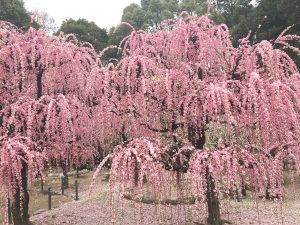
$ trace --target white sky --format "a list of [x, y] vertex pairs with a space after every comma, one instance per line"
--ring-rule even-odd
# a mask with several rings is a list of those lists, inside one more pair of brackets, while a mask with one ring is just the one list
[[126, 6], [132, 3], [136, 3], [140, 4], [140, 0], [23, 0], [26, 8], [30, 11], [45, 11], [54, 18], [59, 27], [62, 21], [71, 18], [76, 19], [80, 18], [84, 18], [90, 21], [94, 21], [99, 27], [104, 28], [109, 28], [118, 25], [120, 22], [123, 10]]

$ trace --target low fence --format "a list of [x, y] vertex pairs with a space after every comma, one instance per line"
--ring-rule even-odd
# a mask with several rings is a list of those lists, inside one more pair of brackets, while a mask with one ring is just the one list
[[[66, 189], [70, 190], [72, 188], [67, 188], [65, 179], [62, 175], [60, 185], [60, 192], [54, 191], [49, 185], [47, 192], [44, 191], [44, 184], [45, 183], [41, 182], [41, 187], [40, 189], [41, 193], [46, 194], [47, 194], [48, 200], [48, 210], [51, 210], [52, 208], [52, 196], [55, 195], [60, 195], [64, 196], [65, 195], [65, 191]], [[72, 193], [73, 191], [73, 194], [71, 194], [71, 198], [72, 198], [76, 201], [80, 200], [79, 199], [79, 184], [78, 180], [75, 180], [74, 183], [74, 189], [71, 190]], [[10, 198], [8, 198], [8, 205], [7, 209], [8, 221], [9, 224], [13, 224], [12, 219], [12, 206]], [[76, 176], [78, 179], [78, 172], [76, 172]], [[68, 192], [70, 193], [70, 191]]]

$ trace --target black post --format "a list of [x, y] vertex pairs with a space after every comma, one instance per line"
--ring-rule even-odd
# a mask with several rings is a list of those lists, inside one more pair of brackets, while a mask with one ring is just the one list
[[242, 191], [241, 191], [243, 199], [244, 198], [246, 198], [247, 194], [246, 189], [246, 185], [244, 181], [244, 177], [242, 177]]
[[78, 198], [78, 182], [79, 181], [75, 180], [75, 199], [77, 202]]
[[242, 197], [245, 198], [247, 197], [247, 192], [245, 187], [243, 187], [242, 190]]
[[12, 218], [11, 209], [10, 198], [6, 199], [8, 200], [8, 204], [7, 202], [8, 206], [7, 204], [8, 210], [8, 218], [9, 224], [12, 224]]
[[48, 190], [48, 209], [51, 210], [51, 187], [49, 187]]
[[44, 191], [44, 184], [42, 180], [41, 181], [41, 193], [45, 192]]
[[240, 194], [240, 193], [237, 187], [236, 188], [236, 193], [237, 201], [240, 202], [242, 201]]
[[77, 167], [76, 170], [76, 177], [79, 178], [79, 171]]
[[62, 175], [61, 180], [61, 187], [62, 195], [64, 195], [64, 178]]

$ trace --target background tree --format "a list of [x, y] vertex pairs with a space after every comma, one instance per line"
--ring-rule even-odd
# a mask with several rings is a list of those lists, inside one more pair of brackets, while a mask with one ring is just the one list
[[104, 29], [98, 27], [94, 22], [90, 22], [84, 19], [77, 19], [79, 20], [70, 19], [68, 20], [64, 21], [60, 27], [57, 33], [62, 32], [66, 34], [75, 34], [77, 39], [82, 43], [85, 42], [89, 42], [95, 49], [98, 52], [108, 46], [108, 38], [107, 31]]
[[300, 6], [298, 1], [291, 1], [279, 0], [273, 1], [265, 0], [261, 0], [257, 2], [256, 7], [252, 8], [251, 13], [246, 14], [245, 18], [241, 18], [241, 20], [234, 29], [235, 31], [234, 35], [240, 38], [244, 35], [251, 30], [256, 34], [257, 41], [264, 40], [271, 40], [276, 38], [282, 31], [284, 29], [289, 26], [295, 25], [291, 31], [299, 35], [299, 15], [298, 11]]
[[130, 24], [136, 29], [142, 29], [145, 24], [145, 11], [137, 4], [130, 4], [130, 5], [126, 7], [123, 11], [122, 19], [121, 20], [122, 22], [126, 22]]
[[[291, 31], [296, 34], [300, 34], [300, 18], [299, 11], [300, 5], [299, 1], [294, 0], [294, 1], [277, 0], [275, 1], [264, 0], [260, 0], [254, 12], [256, 19], [254, 26], [262, 25], [257, 33], [258, 41], [267, 39], [268, 40], [272, 40], [276, 38], [282, 31], [282, 30], [291, 25], [296, 25]], [[252, 29], [256, 27], [252, 27]]]
[[47, 12], [43, 11], [41, 12], [35, 12], [36, 15], [37, 13], [37, 20], [35, 22], [39, 24], [41, 28], [43, 28], [48, 35], [52, 35], [53, 33], [57, 31], [58, 28], [54, 18], [50, 16], [49, 15]]
[[[124, 9], [123, 12], [121, 22], [125, 22], [130, 24], [137, 30], [142, 29], [150, 31], [163, 21], [163, 20], [173, 18], [178, 12], [179, 8], [177, 0], [163, 0], [165, 1], [157, 0], [141, 0], [141, 7], [137, 4], [131, 4]], [[122, 40], [126, 37], [132, 32], [132, 28], [125, 25], [118, 25], [120, 26], [110, 28], [108, 35], [109, 37], [109, 45], [119, 46]], [[110, 58], [119, 58], [119, 56], [116, 49], [111, 49], [106, 52], [104, 58], [102, 59], [107, 60]]]
[[0, 0], [0, 20], [6, 21], [10, 22], [14, 24], [18, 27], [22, 29], [28, 29], [30, 25], [31, 21], [31, 17], [30, 13], [26, 10], [24, 6], [24, 2], [21, 0]]
[[[232, 27], [232, 33], [234, 41], [237, 45], [238, 40], [244, 36], [252, 30], [251, 39], [252, 41], [257, 42], [264, 40], [275, 40], [282, 31], [289, 26], [293, 26], [289, 32], [300, 35], [300, 22], [299, 11], [300, 5], [299, 1], [295, 0], [290, 1], [282, 0], [277, 0], [273, 1], [267, 0], [261, 0], [257, 1], [257, 5], [251, 9], [251, 11], [244, 16], [240, 16], [240, 22]], [[300, 65], [299, 58], [291, 51], [287, 50], [296, 62], [299, 69]], [[298, 43], [294, 43], [295, 45], [299, 47]]]
[[[145, 27], [145, 11], [137, 4], [130, 4], [130, 5], [124, 8], [121, 20], [121, 22], [125, 22], [128, 23], [136, 29], [144, 29]], [[119, 25], [115, 27], [111, 27], [108, 33], [108, 46], [119, 46], [122, 40], [126, 37], [132, 32], [132, 28], [128, 26], [123, 24], [119, 24]], [[120, 53], [119, 55], [118, 52], [117, 48], [113, 48], [106, 51], [102, 58], [103, 61], [107, 61], [110, 59], [116, 59], [120, 57]]]
[[242, 18], [246, 17], [250, 13], [253, 6], [251, 3], [253, 1], [249, 0], [223, 0], [218, 1], [218, 8], [225, 19], [225, 24], [230, 28], [239, 23]]
[[147, 27], [152, 29], [158, 27], [162, 21], [167, 19], [174, 18], [178, 13], [178, 0], [146, 0], [142, 2], [141, 1], [142, 9], [146, 12], [145, 19], [146, 17], [146, 21], [145, 23]]
[[[179, 4], [179, 6], [180, 12], [185, 11], [189, 13], [189, 15], [198, 16], [202, 16], [207, 14], [208, 5], [208, 1], [204, 0], [182, 0]], [[221, 11], [215, 8], [210, 8], [209, 17], [211, 19], [216, 23], [218, 24], [223, 23], [225, 22], [225, 18], [223, 14]]]
[[205, 0], [183, 0], [182, 2], [181, 0], [179, 7], [180, 5], [180, 11], [185, 11], [189, 13], [191, 15], [195, 15], [199, 16], [204, 15], [207, 11], [207, 1]]

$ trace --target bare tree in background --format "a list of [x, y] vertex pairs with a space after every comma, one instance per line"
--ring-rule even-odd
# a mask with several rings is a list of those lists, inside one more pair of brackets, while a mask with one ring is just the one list
[[35, 11], [37, 12], [32, 13], [36, 15], [35, 21], [45, 30], [48, 35], [52, 35], [53, 33], [57, 31], [58, 27], [54, 18], [50, 16], [47, 12], [43, 11]]

